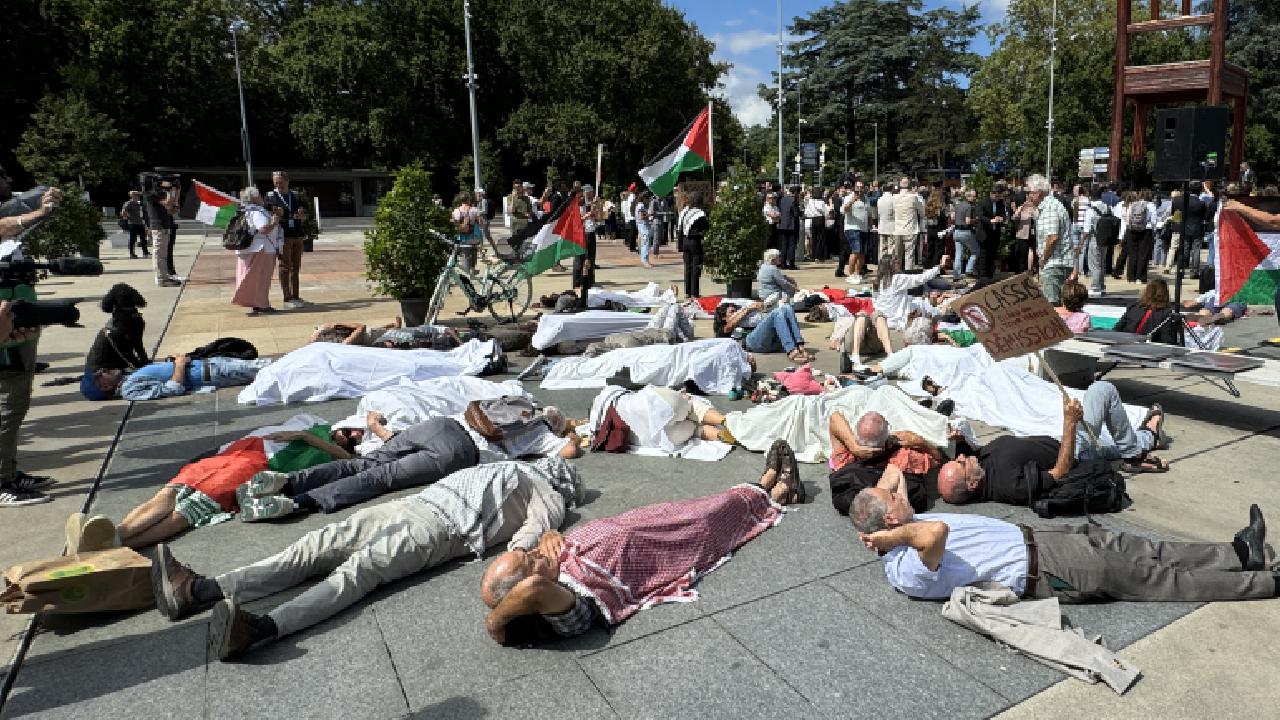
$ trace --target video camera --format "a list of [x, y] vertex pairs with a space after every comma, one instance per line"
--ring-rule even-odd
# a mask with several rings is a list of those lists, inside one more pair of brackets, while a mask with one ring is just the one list
[[[5, 243], [5, 254], [0, 257], [0, 287], [11, 288], [21, 285], [33, 285], [38, 281], [40, 272], [46, 271], [55, 275], [76, 276], [97, 276], [102, 274], [103, 266], [99, 260], [92, 258], [55, 258], [47, 262], [34, 262], [23, 259], [21, 254], [20, 235], [17, 242], [12, 240]], [[78, 300], [33, 301], [16, 300], [11, 302], [11, 309], [14, 315], [14, 326], [19, 328], [38, 327], [57, 324], [75, 326], [79, 319], [79, 312], [75, 305]], [[0, 205], [0, 217], [26, 214], [40, 208], [48, 187], [38, 186], [15, 196]], [[27, 227], [33, 229], [41, 220]]]
[[141, 189], [144, 206], [149, 218], [164, 218], [170, 215], [169, 211], [163, 205], [172, 197], [176, 206], [181, 190], [181, 176], [177, 174], [171, 174], [151, 172], [143, 172], [138, 175], [138, 182]]

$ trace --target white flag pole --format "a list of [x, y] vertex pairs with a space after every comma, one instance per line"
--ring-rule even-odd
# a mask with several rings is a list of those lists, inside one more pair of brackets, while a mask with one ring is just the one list
[[602, 167], [603, 143], [598, 143], [597, 152], [596, 185], [596, 197], [602, 197]]

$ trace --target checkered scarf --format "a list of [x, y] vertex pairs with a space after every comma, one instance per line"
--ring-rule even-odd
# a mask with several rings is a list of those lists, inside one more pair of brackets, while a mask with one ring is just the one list
[[741, 484], [721, 493], [701, 498], [646, 506], [609, 518], [593, 520], [567, 533], [560, 559], [560, 580], [580, 594], [592, 596], [608, 624], [618, 624], [640, 610], [664, 602], [689, 602], [697, 599], [697, 593], [690, 588], [695, 581], [728, 560], [733, 551], [782, 519], [783, 511], [760, 487]]

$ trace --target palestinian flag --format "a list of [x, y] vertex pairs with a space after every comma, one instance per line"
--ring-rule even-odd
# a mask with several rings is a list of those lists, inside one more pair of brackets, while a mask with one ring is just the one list
[[541, 227], [529, 242], [533, 244], [531, 257], [523, 266], [530, 276], [544, 272], [562, 260], [586, 253], [586, 241], [584, 227], [579, 209], [580, 201], [580, 192], [574, 192], [542, 222]]
[[195, 218], [203, 223], [225, 229], [239, 207], [239, 202], [235, 198], [198, 181], [193, 181], [193, 186], [199, 205]]
[[654, 195], [663, 196], [670, 194], [674, 188], [681, 173], [707, 167], [711, 164], [712, 152], [710, 105], [707, 106], [689, 126], [646, 167], [639, 171], [640, 176]]
[[[1216, 267], [1216, 284], [1220, 303], [1232, 302], [1269, 305], [1274, 302], [1277, 286], [1280, 282], [1280, 227], [1265, 228], [1234, 211], [1224, 210], [1220, 213], [1218, 239], [1218, 261]], [[1276, 208], [1259, 208], [1270, 212]]]

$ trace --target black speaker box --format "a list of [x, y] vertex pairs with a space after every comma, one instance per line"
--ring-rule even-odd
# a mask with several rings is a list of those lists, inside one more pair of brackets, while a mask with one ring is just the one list
[[1184, 107], [1160, 110], [1155, 113], [1156, 124], [1154, 146], [1155, 162], [1153, 176], [1155, 181], [1220, 180], [1226, 176], [1226, 138], [1230, 121], [1230, 113], [1226, 107]]

